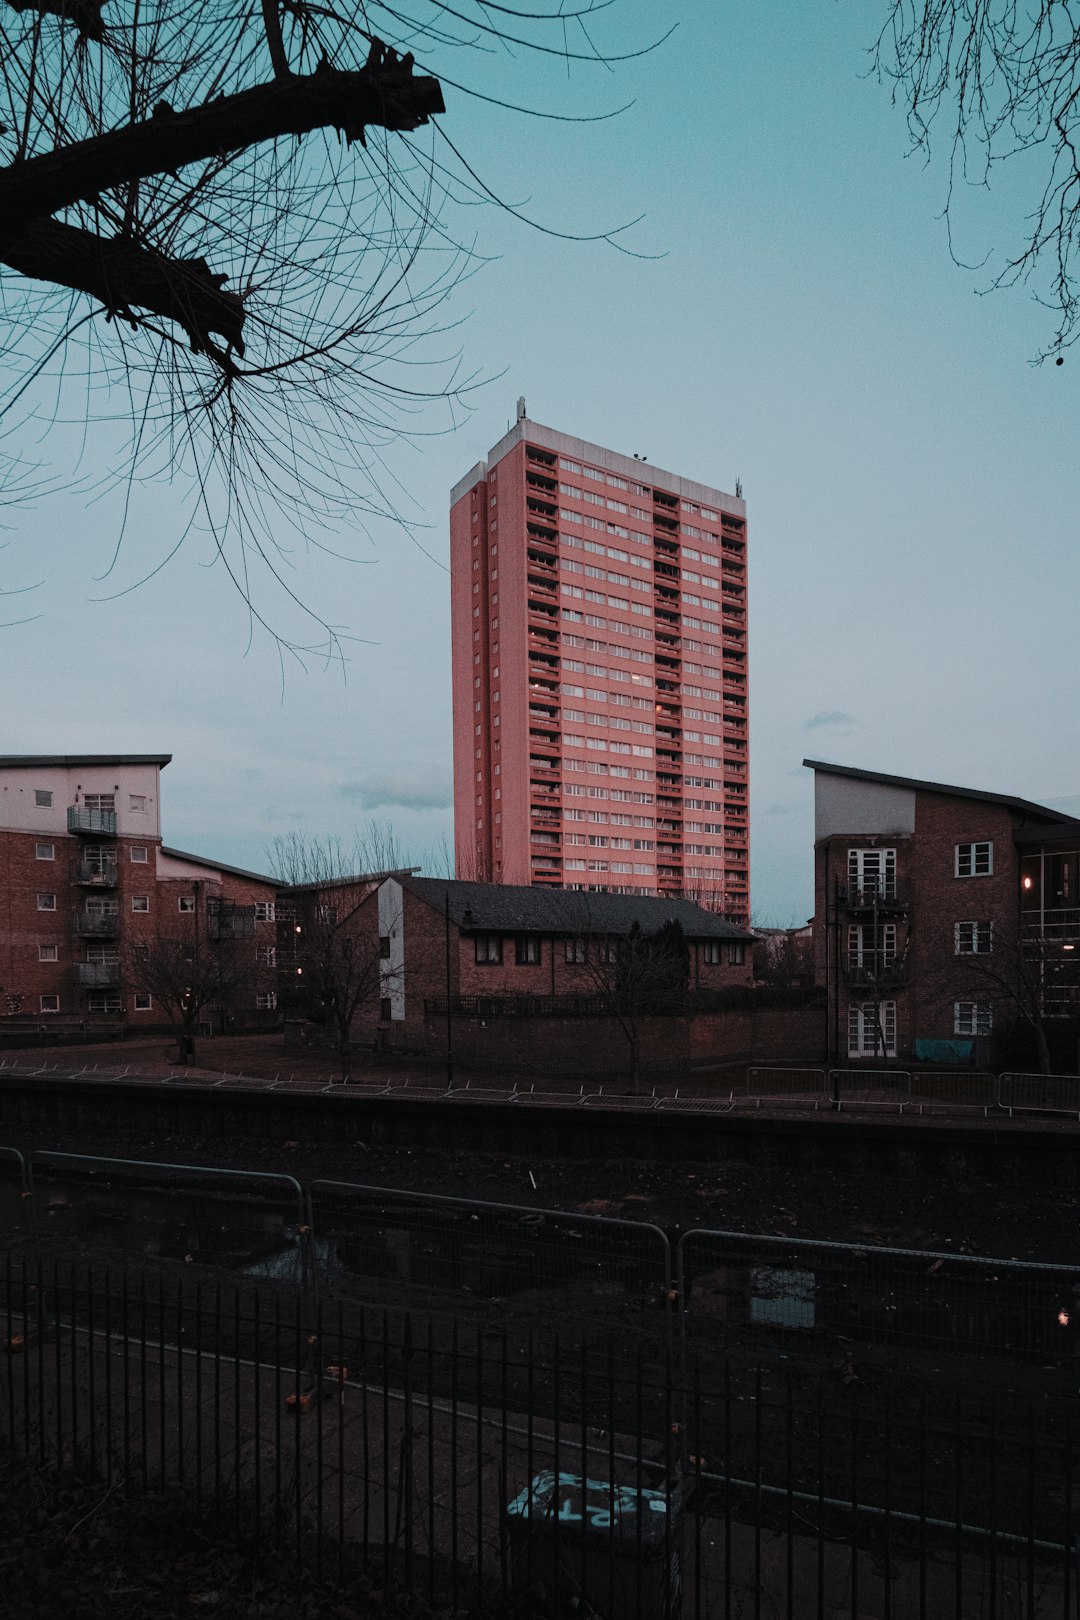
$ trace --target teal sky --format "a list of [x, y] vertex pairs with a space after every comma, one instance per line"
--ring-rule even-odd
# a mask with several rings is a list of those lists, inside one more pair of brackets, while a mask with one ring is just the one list
[[[116, 507], [59, 494], [9, 518], [2, 563], [9, 588], [42, 583], [1, 616], [42, 615], [0, 633], [2, 752], [172, 751], [162, 791], [167, 842], [259, 868], [269, 840], [294, 828], [344, 836], [369, 815], [394, 823], [407, 847], [429, 848], [451, 830], [447, 491], [504, 430], [522, 393], [532, 418], [728, 490], [741, 477], [750, 517], [752, 898], [759, 922], [802, 921], [811, 909], [812, 786], [803, 755], [998, 790], [1080, 810], [1075, 640], [1080, 587], [1077, 352], [1061, 367], [1030, 365], [1054, 328], [1027, 288], [981, 296], [991, 273], [955, 267], [941, 218], [945, 164], [908, 158], [904, 118], [868, 72], [867, 49], [884, 13], [880, 4], [675, 0], [678, 31], [659, 51], [613, 71], [560, 69], [498, 52], [470, 64], [470, 79], [492, 95], [577, 111], [635, 103], [617, 120], [585, 127], [526, 120], [448, 92], [444, 127], [489, 185], [556, 229], [591, 233], [643, 213], [626, 240], [650, 259], [545, 236], [490, 208], [459, 212], [455, 225], [494, 259], [457, 292], [451, 311], [466, 368], [490, 377], [461, 427], [391, 451], [388, 468], [409, 494], [424, 550], [391, 529], [329, 538], [363, 563], [296, 555], [295, 585], [314, 606], [355, 633], [346, 674], [314, 664], [281, 680], [275, 651], [264, 638], [247, 651], [246, 615], [199, 533], [151, 583], [110, 603], [93, 599], [136, 580], [163, 556], [176, 532], [182, 491], [162, 486], [143, 496], [110, 582], [95, 583], [112, 556]], [[992, 191], [965, 194], [955, 241], [971, 264], [1017, 243], [1023, 224], [1026, 175], [1005, 173]], [[599, 34], [610, 46], [649, 39], [658, 8], [621, 2]], [[36, 452], [61, 466], [72, 432], [59, 428]]]

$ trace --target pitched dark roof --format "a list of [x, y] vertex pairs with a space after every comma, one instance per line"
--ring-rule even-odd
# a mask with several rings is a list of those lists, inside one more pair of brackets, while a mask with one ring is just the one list
[[1001, 805], [1044, 822], [1080, 827], [1080, 820], [1063, 816], [1061, 812], [1018, 797], [850, 767], [805, 758], [802, 765], [817, 772], [873, 782], [919, 791], [935, 793]]
[[1076, 849], [1080, 832], [1080, 821], [1069, 818], [1063, 818], [1054, 823], [1020, 829], [1014, 834], [1014, 843], [1018, 845], [1039, 845], [1057, 842], [1067, 842]]
[[89, 755], [32, 755], [0, 756], [0, 768], [27, 767], [65, 767], [123, 765], [156, 765], [162, 768], [172, 761], [172, 754], [93, 754]]
[[161, 850], [162, 855], [185, 861], [204, 867], [270, 885], [276, 885], [276, 880], [265, 875], [238, 868], [216, 860], [162, 845]]
[[375, 872], [351, 874], [308, 882], [291, 884], [278, 879], [279, 891], [284, 896], [295, 894], [316, 893], [338, 888], [365, 886], [371, 889], [377, 886], [388, 877], [400, 878], [421, 870], [417, 867], [384, 869]]
[[628, 934], [635, 920], [646, 934], [658, 931], [668, 920], [678, 920], [688, 938], [752, 941], [754, 935], [691, 901], [680, 899], [590, 892], [415, 877], [402, 878], [402, 886], [443, 914], [448, 896], [451, 919], [464, 931], [537, 932], [568, 935], [589, 933]]

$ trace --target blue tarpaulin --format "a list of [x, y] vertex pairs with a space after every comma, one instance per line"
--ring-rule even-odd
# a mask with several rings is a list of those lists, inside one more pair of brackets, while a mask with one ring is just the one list
[[917, 1039], [914, 1044], [914, 1054], [917, 1061], [935, 1063], [952, 1066], [971, 1065], [973, 1061], [975, 1043], [971, 1040], [955, 1039]]

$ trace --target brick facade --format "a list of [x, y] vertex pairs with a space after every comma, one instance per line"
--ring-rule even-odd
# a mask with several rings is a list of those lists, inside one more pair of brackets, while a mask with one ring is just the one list
[[[258, 1010], [258, 1001], [273, 1003], [276, 983], [272, 957], [274, 882], [162, 846], [158, 800], [160, 771], [170, 756], [24, 756], [0, 760], [0, 1019], [116, 1024], [124, 1021], [133, 1031], [158, 1028], [169, 1021], [166, 1008], [138, 983], [132, 960], [137, 947], [153, 950], [160, 939], [201, 946], [222, 932], [220, 923], [208, 924], [208, 912], [222, 902], [241, 909], [244, 936], [233, 948], [251, 952], [250, 972], [220, 1006], [205, 1009], [204, 1020], [243, 1027]], [[256, 920], [256, 904], [268, 909], [267, 917]]]
[[[808, 762], [817, 774], [817, 836], [815, 846], [815, 978], [829, 992], [829, 1054], [839, 1061], [876, 1055], [874, 1033], [898, 1060], [993, 1062], [1000, 1053], [1002, 1034], [1017, 1021], [1017, 996], [1010, 990], [1022, 958], [1021, 917], [1021, 849], [1060, 841], [1080, 846], [1080, 822], [1068, 823], [1054, 811], [1019, 799]], [[867, 1019], [874, 1025], [867, 1044]]]

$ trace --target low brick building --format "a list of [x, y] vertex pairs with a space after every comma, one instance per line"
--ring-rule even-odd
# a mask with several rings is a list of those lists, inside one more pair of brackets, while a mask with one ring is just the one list
[[[490, 1062], [525, 1067], [618, 1067], [623, 1064], [626, 1014], [641, 1022], [645, 1045], [667, 1042], [689, 1053], [694, 1010], [707, 1002], [708, 993], [752, 984], [752, 934], [687, 900], [466, 882], [399, 875], [385, 878], [368, 904], [371, 926], [378, 926], [382, 963], [381, 995], [356, 1021], [357, 1039], [374, 1039], [386, 1049], [443, 1057], [450, 1042], [462, 1062]], [[674, 971], [650, 955], [659, 939], [675, 939], [680, 965]], [[609, 1064], [590, 1062], [590, 1048], [606, 1046], [615, 1053]]]
[[1002, 1054], [1002, 1039], [1027, 1029], [1028, 1041], [1036, 1041], [1036, 1025], [1075, 1016], [1080, 994], [1080, 821], [1017, 797], [806, 760], [815, 775], [815, 973], [829, 1000], [829, 1055], [836, 1061], [889, 1058], [938, 1062], [992, 1062]]
[[241, 1028], [276, 1014], [274, 883], [272, 879], [162, 845], [159, 776], [172, 757], [165, 755], [8, 756], [0, 758], [0, 1029], [14, 1035], [21, 1024], [125, 1026], [135, 1032], [162, 1027], [169, 1019], [160, 994], [147, 987], [163, 950], [202, 965], [214, 953], [231, 957], [227, 991], [206, 1005], [201, 1017], [212, 1026]]

